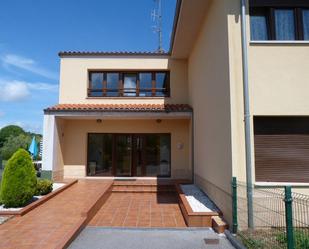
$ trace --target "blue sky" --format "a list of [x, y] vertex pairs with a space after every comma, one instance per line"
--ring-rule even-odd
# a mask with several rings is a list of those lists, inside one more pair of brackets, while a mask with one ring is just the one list
[[[155, 5], [154, 0], [22, 0], [1, 0], [0, 9], [0, 128], [9, 124], [17, 124], [29, 131], [42, 132], [43, 118], [43, 108], [56, 104], [58, 99], [59, 63], [58, 52], [70, 50], [91, 51], [154, 51], [157, 47], [157, 37], [152, 28], [154, 24], [150, 14]], [[162, 0], [163, 24], [163, 47], [167, 52], [169, 45], [174, 15], [176, 0]]]

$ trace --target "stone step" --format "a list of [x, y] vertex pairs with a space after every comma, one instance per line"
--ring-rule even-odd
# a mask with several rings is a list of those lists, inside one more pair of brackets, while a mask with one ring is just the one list
[[224, 233], [225, 230], [228, 229], [228, 224], [224, 221], [222, 217], [218, 216], [213, 216], [212, 219], [212, 228], [218, 233]]
[[158, 192], [175, 192], [175, 187], [172, 185], [113, 185], [113, 187], [112, 191], [115, 192], [149, 192], [153, 193]]

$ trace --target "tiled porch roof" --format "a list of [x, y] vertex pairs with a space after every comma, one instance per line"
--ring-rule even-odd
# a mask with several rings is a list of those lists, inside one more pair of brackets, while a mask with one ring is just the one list
[[63, 112], [86, 111], [119, 112], [168, 112], [166, 113], [173, 112], [192, 112], [192, 108], [186, 104], [60, 104], [47, 108], [43, 111], [46, 113], [53, 112]]

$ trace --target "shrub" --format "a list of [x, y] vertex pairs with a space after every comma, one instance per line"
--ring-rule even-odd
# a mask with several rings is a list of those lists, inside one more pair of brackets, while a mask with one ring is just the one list
[[53, 190], [53, 185], [52, 181], [51, 181], [47, 179], [38, 179], [37, 184], [36, 192], [35, 195], [45, 195], [49, 193]]
[[5, 207], [21, 207], [27, 204], [32, 198], [36, 191], [36, 185], [37, 183], [35, 170], [30, 156], [28, 152], [23, 149], [19, 149], [8, 161], [3, 173], [0, 192], [0, 198]]

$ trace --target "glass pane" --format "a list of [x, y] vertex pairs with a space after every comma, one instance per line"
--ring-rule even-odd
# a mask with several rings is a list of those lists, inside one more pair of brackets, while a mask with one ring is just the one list
[[169, 81], [169, 79], [168, 74], [163, 72], [164, 73], [156, 73], [156, 96], [163, 96], [167, 95], [167, 89]]
[[268, 40], [267, 22], [266, 17], [265, 15], [261, 14], [259, 15], [254, 15], [250, 16], [250, 22], [251, 36], [251, 40], [257, 40], [261, 41], [264, 40]]
[[131, 135], [118, 135], [117, 137], [116, 150], [116, 158], [117, 158], [116, 162], [117, 176], [131, 176], [132, 153], [132, 142]]
[[309, 40], [309, 9], [305, 9], [302, 11], [303, 15], [303, 20], [304, 36], [304, 40]]
[[139, 74], [140, 84], [140, 92], [139, 96], [143, 96], [141, 97], [148, 96], [152, 96], [152, 74], [150, 73], [141, 73]]
[[106, 95], [110, 97], [113, 97], [118, 96], [118, 92], [119, 78], [119, 74], [117, 73], [107, 73], [107, 91]]
[[146, 135], [146, 145], [145, 154], [146, 172], [146, 176], [170, 176], [170, 135], [169, 135], [150, 134], [152, 135]]
[[291, 9], [276, 9], [275, 12], [275, 18], [276, 36], [276, 40], [295, 40], [295, 26], [294, 11]]
[[112, 175], [112, 135], [110, 134], [89, 134], [88, 141], [88, 166], [87, 175], [92, 176], [108, 176]]
[[136, 156], [136, 176], [143, 176], [144, 172], [143, 171], [143, 149], [145, 141], [144, 142], [144, 137], [139, 135], [135, 135], [135, 138], [133, 142], [135, 147], [136, 153], [135, 158]]
[[94, 97], [98, 97], [102, 96], [103, 80], [103, 73], [91, 73], [90, 78], [90, 86], [91, 90], [90, 92], [90, 96]]
[[124, 96], [136, 96], [136, 89], [137, 75], [135, 74], [130, 73], [126, 73], [125, 75], [124, 73]]

